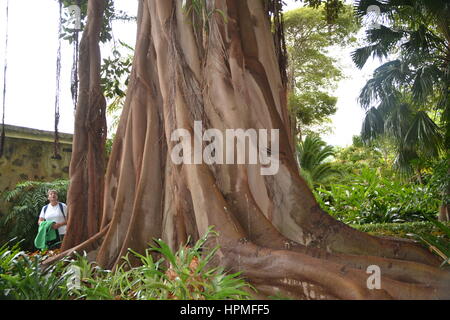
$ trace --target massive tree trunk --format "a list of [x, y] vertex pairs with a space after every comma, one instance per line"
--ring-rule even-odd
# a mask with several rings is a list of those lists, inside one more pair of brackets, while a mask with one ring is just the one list
[[[355, 299], [386, 298], [450, 298], [450, 274], [437, 268], [438, 262], [433, 255], [412, 242], [374, 237], [357, 231], [337, 221], [320, 209], [307, 185], [299, 175], [290, 140], [289, 122], [286, 105], [286, 98], [264, 2], [259, 0], [227, 0], [201, 1], [207, 5], [203, 15], [186, 14], [179, 0], [140, 0], [139, 5], [137, 46], [127, 98], [114, 143], [106, 174], [103, 203], [103, 214], [97, 233], [82, 243], [65, 242], [65, 254], [86, 249], [102, 267], [114, 267], [129, 248], [142, 252], [153, 238], [162, 238], [175, 249], [186, 242], [189, 236], [195, 241], [213, 225], [220, 235], [213, 241], [221, 247], [215, 262], [232, 271], [240, 271], [264, 295], [280, 294], [301, 299], [306, 298], [327, 299], [332, 298]], [[193, 134], [195, 120], [201, 121], [205, 129], [216, 128], [223, 132], [227, 129], [279, 129], [279, 171], [274, 175], [261, 176], [260, 165], [174, 164], [170, 155], [175, 143], [170, 140], [174, 129], [185, 128]], [[83, 201], [84, 186], [76, 181], [75, 171], [71, 171], [70, 208], [72, 215], [68, 228], [68, 238], [81, 239], [74, 211], [75, 202]], [[381, 290], [370, 290], [367, 286], [367, 268], [370, 264], [381, 267]], [[86, 211], [87, 221], [95, 220], [94, 211]], [[88, 177], [103, 174], [90, 171]], [[83, 135], [78, 130], [77, 138]]]

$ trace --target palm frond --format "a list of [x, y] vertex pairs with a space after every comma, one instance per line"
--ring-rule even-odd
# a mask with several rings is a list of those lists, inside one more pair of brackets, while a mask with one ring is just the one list
[[315, 167], [313, 172], [311, 174], [312, 180], [316, 183], [323, 183], [327, 181], [331, 176], [338, 175], [340, 174], [340, 171], [333, 167], [334, 166], [330, 163], [321, 163]]
[[392, 136], [398, 141], [402, 141], [406, 135], [410, 127], [413, 116], [414, 116], [411, 109], [409, 105], [405, 103], [400, 103], [386, 119], [384, 128], [385, 132]]
[[375, 58], [383, 59], [388, 57], [390, 53], [396, 46], [399, 41], [405, 36], [405, 32], [401, 30], [395, 30], [386, 26], [380, 25], [380, 28], [366, 31], [367, 40], [370, 44], [366, 46], [356, 49], [351, 55], [353, 61], [358, 68], [362, 69], [370, 57]]
[[389, 1], [383, 0], [384, 1], [378, 0], [356, 0], [355, 2], [354, 0], [354, 5], [355, 15], [360, 18], [365, 17], [368, 13], [368, 8], [372, 5], [378, 6], [380, 8], [380, 12], [384, 14], [389, 14], [391, 10], [391, 8], [389, 5]]
[[[448, 45], [450, 13], [450, 2], [446, 0], [355, 0], [355, 12], [361, 19], [368, 15], [368, 7], [375, 4], [380, 9], [384, 25], [377, 29], [369, 30], [366, 34], [366, 45], [354, 52], [352, 57], [357, 67], [362, 68], [370, 57], [385, 58], [392, 54], [396, 54], [397, 60], [387, 62], [377, 69], [361, 91], [358, 101], [366, 110], [379, 103], [377, 108], [368, 111], [361, 133], [364, 140], [369, 140], [383, 132], [387, 136], [394, 138], [398, 155], [395, 161], [395, 167], [405, 173], [412, 171], [412, 163], [419, 164], [421, 157], [436, 157], [444, 147], [450, 149], [450, 97], [449, 93], [450, 73], [448, 57], [450, 53]], [[440, 132], [438, 127], [423, 110], [429, 110], [431, 104], [435, 104], [435, 110], [441, 117], [441, 124], [445, 132]], [[383, 129], [379, 128], [384, 121]]]
[[413, 98], [417, 103], [421, 103], [425, 102], [426, 98], [434, 93], [434, 86], [439, 85], [442, 74], [439, 69], [435, 66], [431, 65], [429, 66], [425, 65], [417, 69], [415, 73], [414, 80], [412, 86], [412, 94]]
[[335, 156], [334, 147], [327, 145], [319, 136], [311, 135], [307, 135], [304, 140], [297, 145], [297, 150], [300, 172], [305, 179], [311, 186], [323, 182], [332, 175], [339, 174], [330, 163], [324, 162], [329, 158]]
[[415, 150], [408, 148], [403, 145], [400, 145], [397, 151], [397, 155], [395, 159], [393, 164], [394, 168], [398, 170], [401, 173], [407, 176], [412, 174], [413, 172], [412, 162], [417, 159], [419, 158], [417, 153]]
[[378, 101], [387, 100], [395, 98], [399, 87], [409, 81], [408, 76], [409, 70], [407, 66], [399, 60], [394, 60], [383, 64], [375, 70], [372, 78], [368, 80], [366, 84], [362, 89], [358, 98], [358, 101], [365, 110], [370, 107], [374, 102]]
[[357, 68], [362, 69], [370, 57], [375, 58], [387, 58], [387, 57], [389, 53], [386, 49], [385, 47], [384, 47], [379, 44], [372, 44], [374, 45], [370, 45], [363, 47], [357, 49], [351, 53], [351, 57]]
[[443, 138], [440, 132], [439, 128], [429, 116], [423, 111], [419, 111], [416, 115], [405, 137], [405, 145], [410, 148], [416, 148], [421, 151], [425, 154], [430, 156], [437, 157], [439, 153], [443, 148]]
[[373, 107], [366, 113], [366, 115], [362, 125], [361, 133], [361, 137], [364, 143], [368, 143], [384, 133], [384, 120], [383, 116], [377, 108]]

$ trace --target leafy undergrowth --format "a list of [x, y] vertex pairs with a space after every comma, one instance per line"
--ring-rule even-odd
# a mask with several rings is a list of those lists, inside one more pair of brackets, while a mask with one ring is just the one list
[[351, 226], [356, 229], [373, 235], [412, 239], [408, 234], [432, 234], [438, 236], [443, 235], [443, 231], [436, 229], [432, 223], [427, 221], [421, 221], [419, 222], [391, 223], [386, 223], [366, 224], [360, 225], [356, 224]]
[[[165, 242], [158, 240], [142, 254], [130, 250], [118, 267], [113, 270], [104, 270], [93, 262], [89, 261], [86, 254], [79, 255], [59, 261], [46, 269], [42, 268], [42, 262], [60, 252], [56, 251], [36, 252], [27, 254], [21, 250], [18, 243], [9, 248], [6, 244], [0, 248], [0, 299], [41, 300], [167, 300], [175, 299], [190, 300], [236, 300], [249, 299], [256, 293], [255, 289], [241, 278], [239, 273], [229, 274], [222, 268], [212, 268], [210, 263], [218, 249], [206, 245], [208, 238], [215, 232], [211, 230], [193, 246], [184, 246], [174, 253]], [[416, 240], [422, 240], [425, 246], [443, 258], [443, 265], [449, 262], [450, 250], [449, 240], [450, 232], [447, 224], [443, 226], [430, 221], [395, 224], [390, 223], [380, 224], [356, 225], [356, 229], [376, 235], [407, 238], [411, 239], [415, 235]]]
[[50, 256], [58, 252], [36, 252], [32, 254], [26, 254], [16, 245], [11, 248], [4, 246], [0, 248], [0, 299], [12, 299], [61, 300], [65, 299], [84, 300], [168, 300], [172, 299], [195, 300], [236, 300], [249, 299], [254, 288], [239, 277], [241, 273], [227, 274], [223, 268], [212, 268], [209, 264], [217, 251], [218, 247], [208, 250], [204, 245], [213, 232], [212, 229], [192, 247], [184, 246], [174, 253], [167, 244], [160, 240], [155, 240], [155, 245], [146, 250], [144, 254], [140, 254], [131, 250], [123, 259], [123, 263], [113, 270], [105, 270], [87, 259], [86, 254], [81, 255], [77, 254], [72, 258], [59, 261], [46, 269], [42, 268], [41, 263]]
[[436, 214], [442, 201], [430, 185], [425, 185], [405, 184], [393, 179], [381, 177], [377, 174], [376, 170], [370, 169], [363, 169], [360, 174], [350, 176], [353, 178], [347, 183], [335, 183], [331, 184], [325, 188], [317, 188], [314, 192], [316, 198], [322, 208], [335, 218], [345, 223], [354, 225], [359, 224], [402, 223], [407, 222], [428, 221], [424, 216]]

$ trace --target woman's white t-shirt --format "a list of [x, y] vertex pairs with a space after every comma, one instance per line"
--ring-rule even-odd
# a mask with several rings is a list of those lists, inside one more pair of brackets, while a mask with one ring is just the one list
[[[64, 216], [65, 215], [67, 219], [67, 206], [63, 203], [61, 203], [64, 211], [64, 215], [63, 214], [58, 203], [54, 206], [50, 205], [49, 203], [47, 209], [44, 214], [44, 210], [45, 206], [43, 207], [39, 216], [39, 218], [42, 218], [49, 221], [53, 221], [57, 223], [62, 223], [66, 221], [65, 217], [64, 219]], [[57, 229], [60, 235], [64, 235], [66, 232], [66, 225], [64, 225]]]

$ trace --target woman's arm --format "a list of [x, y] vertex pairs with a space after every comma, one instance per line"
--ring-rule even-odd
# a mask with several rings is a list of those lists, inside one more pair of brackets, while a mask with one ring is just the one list
[[40, 225], [42, 221], [45, 221], [45, 219], [41, 217], [38, 219], [38, 225]]
[[54, 223], [52, 226], [53, 229], [57, 229], [65, 225], [67, 225], [67, 224], [66, 220], [65, 222], [58, 223]]

